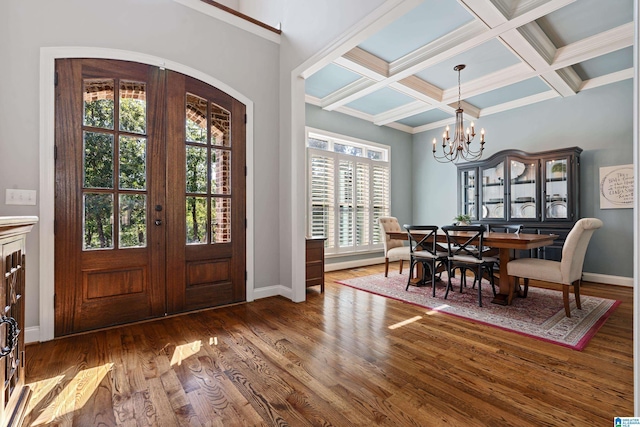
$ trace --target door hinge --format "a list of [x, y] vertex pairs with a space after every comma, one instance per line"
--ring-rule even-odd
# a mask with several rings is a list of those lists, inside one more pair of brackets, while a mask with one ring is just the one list
[[54, 74], [54, 86], [56, 86], [57, 88], [58, 82], [58, 73], [57, 70]]
[[244, 122], [246, 125], [247, 121], [247, 114], [244, 114]]
[[57, 296], [54, 292], [53, 300], [54, 310], [56, 307], [56, 296]]
[[245, 270], [245, 281], [249, 280], [248, 279], [248, 272], [249, 271]]
[[57, 145], [54, 145], [54, 161], [57, 160]]
[[244, 173], [245, 177], [246, 177], [248, 173], [248, 169], [246, 165], [244, 168]]
[[245, 230], [248, 226], [248, 222], [246, 217], [245, 220]]

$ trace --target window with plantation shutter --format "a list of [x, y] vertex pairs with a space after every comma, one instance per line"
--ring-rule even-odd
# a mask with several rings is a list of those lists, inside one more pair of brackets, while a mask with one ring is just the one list
[[378, 217], [390, 215], [390, 176], [389, 147], [382, 145], [331, 134], [320, 131], [308, 130], [307, 135], [308, 204], [307, 215], [307, 236], [312, 237], [325, 237], [325, 254], [343, 254], [381, 249], [383, 237], [378, 227]]

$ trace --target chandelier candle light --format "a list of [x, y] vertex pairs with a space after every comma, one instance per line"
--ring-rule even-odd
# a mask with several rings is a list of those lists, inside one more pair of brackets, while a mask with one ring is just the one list
[[450, 137], [450, 129], [447, 124], [442, 139], [442, 147], [443, 155], [439, 156], [436, 155], [436, 138], [433, 139], [433, 155], [436, 160], [441, 163], [452, 162], [456, 162], [462, 159], [469, 161], [477, 160], [481, 158], [484, 147], [485, 139], [485, 130], [481, 128], [480, 135], [481, 133], [480, 146], [478, 150], [471, 149], [471, 143], [476, 134], [473, 121], [466, 129], [466, 134], [464, 127], [463, 109], [461, 107], [460, 80], [460, 71], [464, 69], [467, 65], [461, 64], [454, 67], [454, 70], [458, 72], [458, 100], [453, 138]]

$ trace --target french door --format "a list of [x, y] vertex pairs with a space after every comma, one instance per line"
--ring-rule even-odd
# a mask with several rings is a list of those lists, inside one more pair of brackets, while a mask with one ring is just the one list
[[56, 60], [57, 85], [56, 89], [55, 332], [57, 336], [245, 300], [245, 106], [232, 97], [200, 81], [178, 73], [152, 66], [124, 61], [88, 59]]

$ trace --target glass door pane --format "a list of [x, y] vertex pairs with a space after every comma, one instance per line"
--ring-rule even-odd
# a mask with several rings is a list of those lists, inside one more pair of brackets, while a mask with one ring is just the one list
[[493, 218], [506, 219], [504, 204], [504, 198], [505, 188], [504, 184], [505, 168], [504, 163], [502, 161], [494, 167], [487, 167], [482, 170], [482, 219]]
[[477, 170], [475, 169], [461, 171], [461, 193], [462, 197], [461, 200], [460, 213], [465, 214], [470, 216], [472, 220], [478, 220], [478, 211], [476, 206], [477, 198], [476, 180]]
[[537, 219], [538, 215], [536, 182], [537, 184], [537, 161], [529, 161], [522, 159], [513, 158], [509, 160], [510, 166], [510, 211], [511, 219], [515, 220], [524, 219]]
[[186, 98], [185, 123], [186, 177], [186, 240], [187, 244], [208, 244], [229, 243], [231, 239], [231, 157], [230, 112], [216, 104], [193, 94], [187, 93]]
[[568, 161], [565, 157], [564, 159], [553, 159], [545, 161], [545, 193], [546, 197], [545, 204], [545, 217], [548, 219], [568, 219], [567, 203], [568, 183]]

